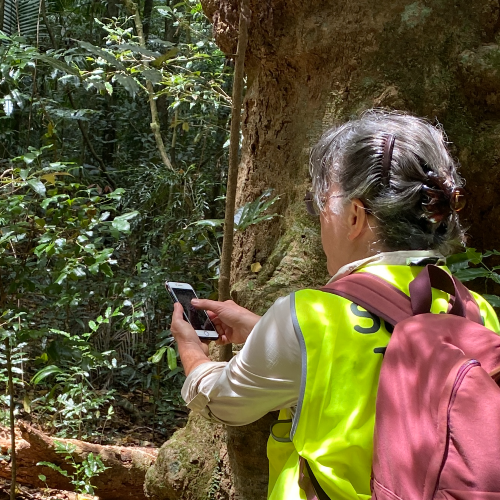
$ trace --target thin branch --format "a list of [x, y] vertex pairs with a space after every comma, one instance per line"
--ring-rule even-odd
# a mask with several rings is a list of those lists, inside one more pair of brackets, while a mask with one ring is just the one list
[[41, 12], [43, 20], [48, 32], [51, 42], [53, 48], [57, 50], [57, 42], [54, 35], [52, 28], [49, 22], [47, 17], [46, 10], [45, 0], [40, 0]]
[[[239, 24], [239, 32], [235, 64], [233, 85], [231, 126], [230, 135], [229, 166], [227, 183], [225, 217], [223, 241], [218, 292], [219, 300], [222, 301], [230, 299], [231, 263], [234, 235], [234, 219], [239, 157], [239, 145], [242, 99], [244, 80], [244, 66], [245, 56], [248, 39], [248, 26], [251, 14], [248, 0], [242, 0], [240, 5]], [[228, 344], [219, 349], [219, 360], [228, 361], [232, 356], [232, 345]]]
[[10, 499], [15, 500], [16, 498], [17, 461], [16, 448], [15, 423], [15, 404], [14, 397], [13, 376], [10, 338], [6, 336], [4, 343], [6, 363], [8, 383], [9, 405], [9, 419], [11, 439], [11, 476]]
[[231, 105], [232, 105], [232, 100], [230, 96], [219, 86], [218, 85], [214, 85], [214, 86], [210, 87], [214, 90], [220, 95]]
[[[171, 162], [167, 155], [164, 143], [161, 134], [161, 129], [153, 85], [150, 80], [146, 79], [146, 85], [151, 114], [151, 121], [150, 126], [154, 135], [157, 147], [164, 165], [170, 170], [174, 170]], [[136, 3], [131, 0], [122, 0], [122, 2], [127, 9], [134, 18], [136, 28], [139, 39], [140, 46], [146, 49], [146, 42], [142, 23], [139, 11]], [[150, 64], [144, 60], [144, 64], [147, 68]]]
[[[100, 170], [104, 176], [110, 184], [113, 189], [117, 186], [107, 171], [106, 165], [102, 159], [97, 153], [94, 148], [86, 130], [81, 120], [77, 119], [77, 123], [80, 130], [83, 138], [90, 152], [95, 159], [99, 164]], [[77, 109], [73, 98], [71, 92], [67, 93], [70, 102], [73, 109]]]
[[7, 174], [14, 171], [13, 170], [12, 168], [6, 170], [0, 175], [0, 179], [1, 179]]

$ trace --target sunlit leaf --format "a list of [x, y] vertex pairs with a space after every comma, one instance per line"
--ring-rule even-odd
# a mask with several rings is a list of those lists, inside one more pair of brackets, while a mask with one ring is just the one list
[[130, 229], [130, 223], [126, 220], [122, 218], [116, 217], [112, 222], [112, 227], [119, 231], [124, 232], [128, 232]]
[[10, 95], [6, 95], [3, 100], [3, 108], [6, 115], [6, 116], [10, 116], [13, 113], [14, 109], [14, 105], [12, 99]]
[[170, 370], [174, 370], [177, 366], [177, 355], [175, 350], [171, 347], [167, 347], [167, 363]]
[[167, 347], [161, 347], [161, 348], [157, 350], [155, 354], [149, 358], [148, 357], [148, 361], [149, 361], [156, 364], [157, 363], [161, 360], [164, 354], [167, 349]]
[[224, 221], [224, 219], [205, 219], [197, 221], [196, 221], [191, 224], [193, 225], [204, 226], [215, 227], [219, 227], [223, 225]]
[[38, 194], [43, 197], [45, 197], [46, 193], [46, 188], [44, 184], [38, 179], [29, 179], [27, 182], [30, 187]]
[[252, 272], [257, 273], [262, 269], [262, 265], [258, 262], [251, 264], [251, 266], [250, 267]]
[[179, 47], [173, 47], [165, 52], [164, 54], [158, 57], [153, 61], [152, 60], [152, 65], [157, 66], [155, 67], [160, 67], [163, 63], [176, 56], [179, 51]]

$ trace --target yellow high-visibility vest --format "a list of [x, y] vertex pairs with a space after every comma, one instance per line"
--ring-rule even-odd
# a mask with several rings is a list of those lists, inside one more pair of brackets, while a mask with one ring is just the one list
[[[292, 319], [302, 354], [302, 370], [301, 389], [296, 410], [281, 410], [278, 423], [273, 426], [268, 445], [270, 472], [268, 500], [295, 500], [307, 498], [299, 486], [299, 456], [305, 457], [324, 490], [332, 500], [354, 500], [371, 498], [370, 481], [372, 462], [376, 395], [383, 356], [378, 348], [386, 347], [390, 338], [391, 326], [345, 298], [316, 290], [305, 289], [291, 295]], [[398, 265], [371, 265], [356, 272], [369, 272], [384, 279], [409, 295], [409, 283], [421, 271], [422, 267]], [[480, 295], [473, 294], [479, 306], [487, 328], [500, 334], [500, 326], [494, 310]], [[447, 311], [449, 297], [446, 293], [433, 289], [432, 313]]]

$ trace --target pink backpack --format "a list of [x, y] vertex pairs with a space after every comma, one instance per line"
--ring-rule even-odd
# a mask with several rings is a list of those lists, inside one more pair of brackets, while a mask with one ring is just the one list
[[[479, 308], [471, 294], [460, 282], [438, 267], [429, 264], [410, 284], [410, 298], [384, 280], [368, 273], [352, 274], [321, 289], [349, 299], [391, 324], [396, 325], [382, 363], [376, 407], [372, 485], [372, 500], [429, 500], [433, 499], [474, 500], [500, 500], [500, 350], [500, 336], [484, 327]], [[453, 296], [448, 314], [429, 314], [432, 298], [431, 288], [439, 289]], [[328, 498], [315, 479], [311, 478], [316, 487], [316, 496], [320, 499]]]

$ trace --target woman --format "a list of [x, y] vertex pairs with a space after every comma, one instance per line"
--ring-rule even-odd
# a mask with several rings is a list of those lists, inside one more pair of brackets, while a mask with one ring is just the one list
[[[211, 362], [193, 329], [182, 318], [182, 308], [176, 303], [172, 326], [187, 377], [182, 394], [190, 408], [214, 420], [232, 425], [242, 425], [256, 420], [271, 410], [281, 409], [280, 418], [284, 423], [274, 426], [268, 447], [270, 466], [269, 499], [305, 499], [305, 493], [300, 487], [299, 455], [306, 458], [323, 489], [331, 499], [369, 498], [376, 393], [382, 358], [380, 351], [389, 341], [391, 329], [382, 321], [344, 298], [315, 290], [301, 290], [277, 301], [262, 318], [229, 301], [222, 303], [204, 300], [192, 301], [196, 307], [208, 310], [220, 335], [219, 342], [246, 342], [241, 352], [228, 363]], [[462, 181], [447, 150], [442, 130], [420, 119], [402, 114], [372, 111], [359, 118], [326, 132], [311, 153], [311, 172], [314, 196], [305, 197], [309, 211], [320, 215], [322, 243], [329, 271], [335, 280], [353, 272], [369, 272], [381, 277], [407, 294], [410, 281], [429, 263], [443, 264], [443, 258], [464, 241], [457, 213], [463, 205]], [[486, 301], [475, 294], [487, 327], [499, 333], [500, 327], [494, 312]], [[446, 312], [448, 305], [448, 295], [435, 290], [431, 313]]]

